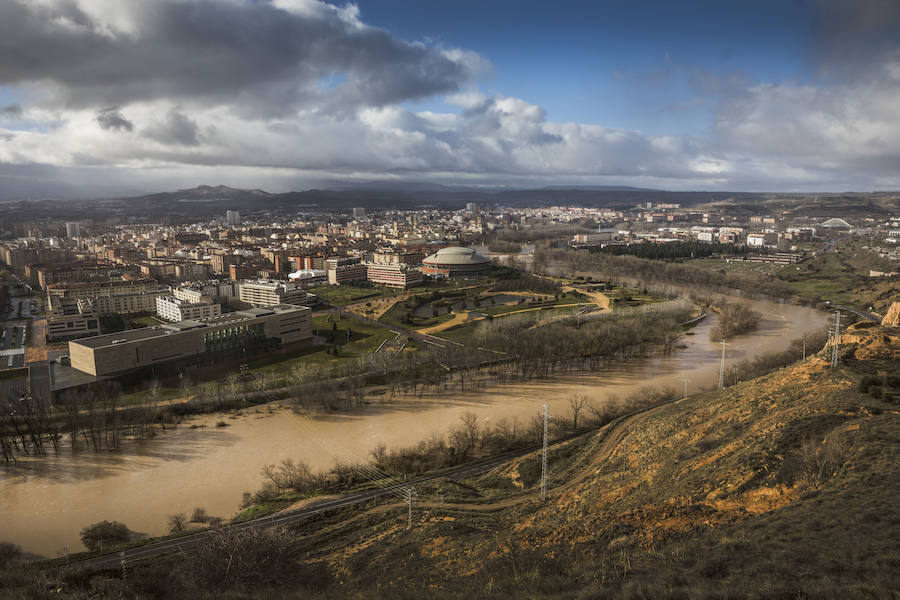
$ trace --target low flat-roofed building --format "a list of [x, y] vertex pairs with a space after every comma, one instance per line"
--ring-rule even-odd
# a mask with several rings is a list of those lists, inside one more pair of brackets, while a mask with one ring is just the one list
[[122, 375], [142, 369], [171, 364], [196, 365], [213, 362], [223, 354], [245, 351], [249, 354], [289, 346], [304, 346], [312, 343], [311, 312], [310, 308], [287, 305], [279, 305], [266, 308], [257, 308], [225, 314], [200, 320], [190, 320], [86, 338], [68, 343], [72, 368], [94, 376]]

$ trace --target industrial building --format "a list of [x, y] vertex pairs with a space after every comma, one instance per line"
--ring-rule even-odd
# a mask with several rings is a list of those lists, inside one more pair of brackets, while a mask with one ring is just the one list
[[490, 260], [479, 254], [472, 248], [460, 247], [447, 247], [439, 250], [435, 253], [423, 259], [422, 273], [447, 277], [463, 277], [481, 274], [489, 270], [491, 266]]
[[69, 342], [69, 354], [72, 368], [96, 377], [124, 375], [154, 368], [186, 368], [216, 363], [225, 356], [237, 353], [255, 353], [287, 347], [294, 348], [308, 345], [312, 343], [311, 310], [305, 307], [279, 305], [225, 314], [201, 320], [190, 320], [86, 338]]

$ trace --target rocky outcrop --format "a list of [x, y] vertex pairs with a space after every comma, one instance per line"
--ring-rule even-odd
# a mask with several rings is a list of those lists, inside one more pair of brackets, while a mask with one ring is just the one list
[[882, 326], [887, 327], [900, 327], [900, 302], [893, 302], [890, 308], [882, 321]]

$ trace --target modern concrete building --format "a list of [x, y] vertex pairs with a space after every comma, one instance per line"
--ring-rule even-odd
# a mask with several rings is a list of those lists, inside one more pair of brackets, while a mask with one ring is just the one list
[[239, 300], [255, 307], [267, 307], [281, 304], [310, 305], [316, 303], [316, 296], [307, 292], [295, 283], [269, 280], [245, 280], [239, 284]]
[[226, 210], [226, 223], [230, 225], [235, 226], [241, 225], [241, 217], [239, 211], [231, 210]]
[[328, 275], [328, 283], [334, 285], [339, 285], [343, 283], [360, 280], [366, 280], [368, 273], [367, 265], [361, 263], [360, 258], [346, 257], [340, 258], [330, 258], [325, 261], [326, 270]]
[[367, 275], [368, 280], [374, 283], [381, 284], [393, 287], [406, 288], [423, 282], [424, 277], [421, 271], [403, 264], [368, 264]]
[[221, 305], [208, 301], [191, 302], [171, 296], [161, 296], [156, 299], [156, 312], [159, 317], [174, 322], [189, 320], [197, 320], [206, 318], [216, 316], [221, 314]]
[[446, 247], [423, 259], [422, 273], [447, 277], [471, 276], [481, 274], [490, 269], [491, 264], [489, 259], [477, 253], [472, 248], [460, 247]]
[[117, 376], [153, 368], [185, 368], [215, 363], [225, 356], [244, 352], [248, 354], [288, 347], [297, 348], [308, 345], [312, 342], [311, 309], [304, 307], [281, 305], [225, 314], [201, 320], [190, 320], [81, 339], [68, 343], [72, 368], [94, 376]]
[[47, 317], [47, 340], [52, 341], [59, 341], [96, 335], [100, 333], [99, 316], [91, 301], [86, 299], [78, 299], [54, 296], [50, 296]]
[[81, 236], [80, 226], [80, 222], [66, 222], [66, 238], [77, 238]]

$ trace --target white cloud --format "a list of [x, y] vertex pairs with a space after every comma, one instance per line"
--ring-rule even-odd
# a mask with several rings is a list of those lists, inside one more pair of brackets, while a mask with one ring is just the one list
[[[0, 83], [17, 86], [22, 105], [0, 112], [0, 165], [51, 165], [82, 179], [103, 172], [105, 184], [129, 179], [171, 187], [168, 181], [205, 181], [268, 187], [317, 178], [401, 178], [493, 184], [614, 183], [678, 189], [826, 189], [833, 186], [892, 187], [900, 185], [900, 57], [894, 52], [860, 78], [828, 84], [755, 84], [738, 77], [705, 77], [697, 84], [722, 101], [710, 136], [649, 135], [640, 131], [590, 124], [548, 121], [544, 108], [520, 98], [482, 93], [474, 81], [491, 73], [490, 62], [472, 51], [402, 41], [362, 22], [356, 5], [337, 7], [314, 0], [275, 0], [270, 3], [235, 0], [160, 0], [153, 2], [114, 0], [42, 0], [28, 5], [15, 0], [0, 6]], [[409, 111], [401, 105], [408, 99], [441, 96], [457, 112]]]

